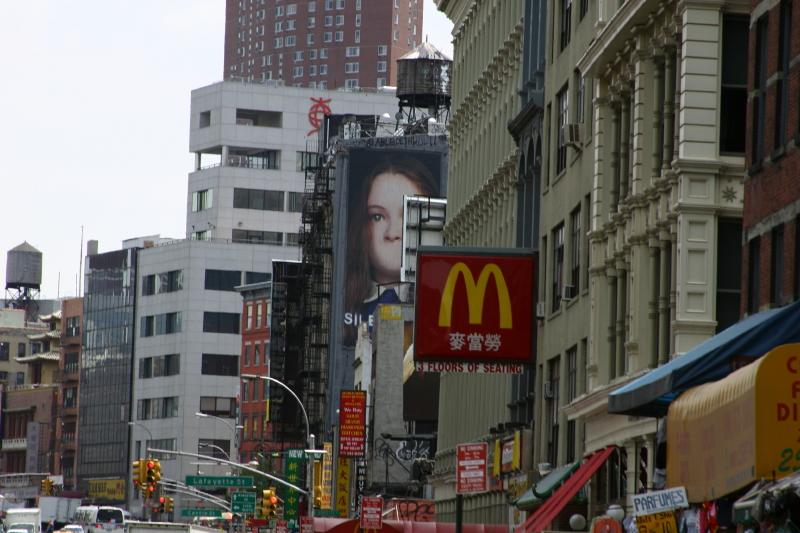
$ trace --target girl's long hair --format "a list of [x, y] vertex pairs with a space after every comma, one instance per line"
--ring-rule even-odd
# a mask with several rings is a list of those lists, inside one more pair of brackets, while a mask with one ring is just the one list
[[[345, 313], [352, 313], [354, 317], [360, 314], [361, 305], [369, 294], [373, 281], [373, 275], [368, 254], [368, 218], [367, 202], [370, 190], [376, 177], [385, 173], [390, 173], [403, 175], [416, 185], [423, 195], [434, 196], [440, 192], [436, 179], [428, 168], [416, 158], [405, 156], [388, 156], [373, 167], [359, 183], [354, 183], [352, 176], [349, 184], [351, 188], [350, 201], [348, 208], [346, 277], [345, 286]], [[345, 326], [344, 335], [345, 345], [355, 345], [356, 326]]]

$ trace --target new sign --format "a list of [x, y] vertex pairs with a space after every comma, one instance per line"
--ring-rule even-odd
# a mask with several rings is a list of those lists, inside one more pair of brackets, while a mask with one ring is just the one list
[[479, 443], [461, 444], [457, 445], [456, 486], [456, 490], [457, 494], [477, 493], [486, 492], [488, 488], [487, 478], [488, 442]]
[[531, 363], [534, 352], [535, 257], [531, 250], [492, 250], [445, 248], [423, 248], [419, 251], [416, 278], [415, 361], [456, 361], [518, 363]]
[[383, 500], [381, 497], [361, 497], [360, 527], [365, 530], [381, 530], [383, 526], [382, 522]]
[[340, 392], [339, 415], [339, 456], [360, 458], [365, 456], [366, 418], [366, 392], [357, 390], [344, 390]]

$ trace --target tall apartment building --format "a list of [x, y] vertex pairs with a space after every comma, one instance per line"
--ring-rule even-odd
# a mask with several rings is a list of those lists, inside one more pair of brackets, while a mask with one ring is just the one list
[[422, 42], [423, 0], [226, 0], [224, 79], [241, 79], [250, 81], [282, 80], [285, 85], [327, 89], [365, 87], [379, 87], [396, 84], [396, 60]]
[[751, 30], [748, 92], [747, 145], [749, 179], [745, 180], [743, 228], [745, 246], [742, 265], [743, 278], [742, 314], [751, 314], [765, 308], [780, 306], [800, 298], [800, 150], [800, 79], [797, 67], [797, 57], [800, 51], [800, 6], [790, 0], [753, 2], [749, 24]]
[[[448, 161], [447, 220], [444, 230], [445, 246], [513, 247], [517, 241], [517, 146], [507, 128], [508, 123], [518, 113], [522, 55], [523, 25], [523, 2], [496, 0], [473, 2], [466, 0], [437, 0], [437, 7], [453, 21], [454, 53], [452, 72], [452, 113], [449, 126], [450, 142]], [[503, 375], [474, 375], [453, 373], [440, 376], [438, 436], [435, 469], [430, 479], [435, 491], [437, 520], [455, 521], [455, 453], [457, 444], [491, 439], [493, 428], [509, 419], [508, 404], [511, 398], [511, 377]], [[508, 506], [502, 487], [493, 486], [489, 493], [464, 498], [464, 521], [479, 523], [508, 523]]]
[[[248, 439], [244, 450], [249, 458], [258, 452], [253, 446], [254, 425], [258, 427], [258, 440], [264, 435], [263, 405], [265, 393], [263, 383], [240, 383], [237, 370], [242, 356], [242, 333], [252, 334], [247, 317], [242, 318], [242, 297], [234, 288], [272, 281], [273, 261], [299, 260], [298, 236], [305, 185], [305, 166], [317, 156], [316, 129], [326, 113], [379, 116], [397, 107], [393, 92], [366, 94], [343, 91], [337, 92], [236, 82], [221, 82], [192, 91], [189, 146], [195, 154], [196, 167], [188, 176], [186, 239], [148, 243], [138, 250], [132, 383], [130, 448], [133, 459], [147, 456], [147, 448], [171, 449], [238, 458], [240, 437]], [[165, 455], [160, 457], [164, 478], [182, 479], [189, 474], [225, 475], [231, 469], [216, 465], [198, 465], [195, 458]], [[258, 370], [253, 370], [254, 359], [249, 360], [250, 373], [259, 374], [266, 369], [269, 344], [259, 340]], [[130, 509], [138, 513], [143, 503], [127, 477], [127, 498]], [[175, 511], [196, 505], [185, 496], [175, 496]]]
[[63, 476], [63, 489], [66, 493], [76, 490], [76, 462], [79, 388], [83, 302], [83, 298], [69, 298], [62, 301], [61, 315], [62, 319], [59, 370], [59, 395], [56, 410], [56, 428], [55, 455], [57, 459], [54, 472]]

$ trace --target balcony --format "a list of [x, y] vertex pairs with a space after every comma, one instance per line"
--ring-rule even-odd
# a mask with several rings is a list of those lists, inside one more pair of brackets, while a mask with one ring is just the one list
[[64, 417], [77, 416], [78, 412], [78, 407], [76, 401], [71, 403], [66, 403], [62, 405], [60, 411], [60, 415]]
[[25, 451], [27, 448], [27, 438], [23, 437], [24, 438], [11, 438], [2, 440], [2, 451]]
[[79, 369], [77, 365], [70, 365], [58, 370], [56, 375], [57, 381], [61, 382], [61, 383], [73, 381], [78, 381], [80, 373]]
[[61, 447], [63, 452], [70, 450], [75, 450], [76, 444], [75, 433], [64, 433], [61, 437], [60, 441]]

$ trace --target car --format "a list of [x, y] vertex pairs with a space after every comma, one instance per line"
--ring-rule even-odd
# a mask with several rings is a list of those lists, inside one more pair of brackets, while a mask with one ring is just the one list
[[63, 533], [85, 533], [84, 529], [81, 525], [77, 524], [70, 524], [63, 526], [60, 531]]

